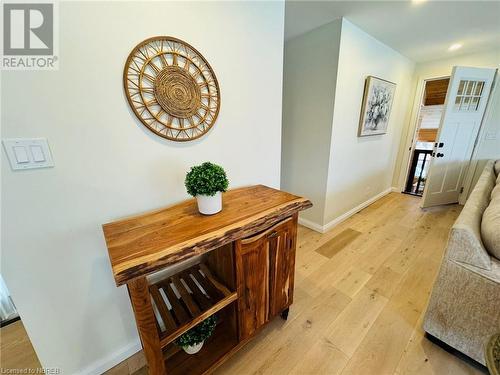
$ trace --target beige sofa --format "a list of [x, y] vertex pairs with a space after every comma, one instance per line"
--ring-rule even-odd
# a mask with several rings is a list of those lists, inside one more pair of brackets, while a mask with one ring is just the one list
[[444, 259], [434, 286], [424, 320], [423, 328], [426, 332], [484, 365], [484, 345], [492, 335], [500, 331], [500, 258], [499, 254], [500, 224], [500, 181], [499, 173], [500, 161], [489, 161], [461, 213], [451, 230]]

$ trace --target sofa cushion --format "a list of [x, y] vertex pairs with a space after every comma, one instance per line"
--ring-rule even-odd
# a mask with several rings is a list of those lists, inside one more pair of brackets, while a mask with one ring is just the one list
[[497, 190], [497, 192], [490, 202], [488, 206], [484, 211], [481, 223], [481, 234], [482, 240], [486, 248], [491, 255], [500, 260], [500, 190]]
[[482, 240], [481, 231], [481, 226], [482, 216], [490, 201], [491, 192], [495, 185], [495, 176], [493, 168], [494, 160], [489, 160], [484, 169], [459, 216], [453, 225], [448, 244], [447, 258], [460, 262], [469, 264], [487, 270], [491, 270], [491, 257]]
[[496, 161], [494, 165], [494, 170], [496, 175], [499, 176], [500, 174], [500, 159]]

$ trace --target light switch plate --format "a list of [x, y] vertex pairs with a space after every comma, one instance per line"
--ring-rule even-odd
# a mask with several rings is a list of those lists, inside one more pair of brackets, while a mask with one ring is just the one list
[[12, 169], [15, 170], [42, 168], [54, 167], [54, 164], [48, 142], [46, 138], [12, 138], [2, 140], [3, 145]]
[[22, 146], [15, 146], [13, 147], [15, 158], [16, 156], [16, 163], [18, 164], [22, 164], [27, 163], [30, 161], [26, 148]]

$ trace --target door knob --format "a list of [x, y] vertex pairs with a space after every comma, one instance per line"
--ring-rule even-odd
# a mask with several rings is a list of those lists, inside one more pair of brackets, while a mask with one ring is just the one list
[[444, 154], [442, 153], [437, 153], [436, 157], [441, 158], [439, 157], [444, 157]]

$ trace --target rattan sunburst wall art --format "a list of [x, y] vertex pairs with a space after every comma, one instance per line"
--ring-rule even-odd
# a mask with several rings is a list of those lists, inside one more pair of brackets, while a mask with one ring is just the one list
[[218, 82], [215, 74], [207, 61], [195, 48], [179, 39], [167, 36], [159, 36], [150, 38], [138, 44], [131, 52], [126, 62], [123, 77], [125, 91], [127, 99], [134, 113], [147, 128], [159, 136], [175, 141], [188, 141], [201, 137], [215, 124], [220, 108], [220, 94]]

